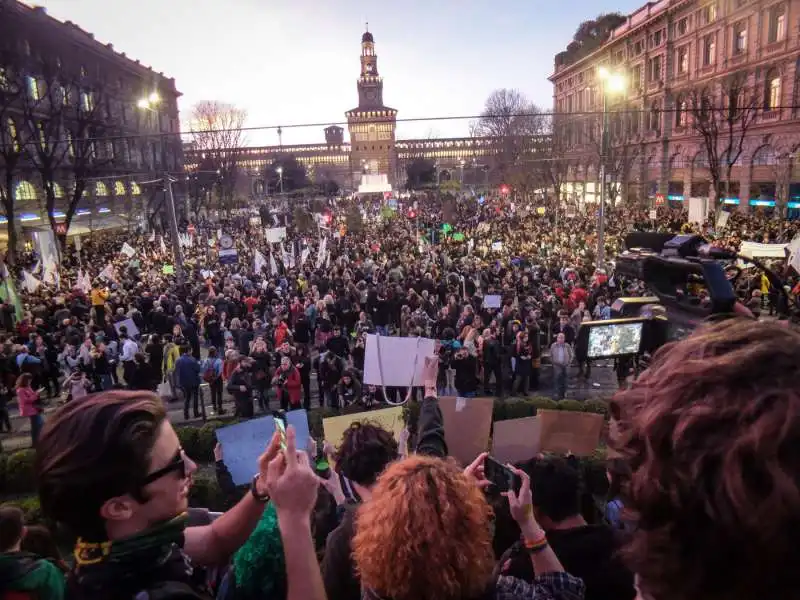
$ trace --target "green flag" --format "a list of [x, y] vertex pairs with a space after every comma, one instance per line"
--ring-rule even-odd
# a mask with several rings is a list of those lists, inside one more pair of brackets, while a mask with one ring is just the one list
[[21, 301], [17, 292], [15, 284], [5, 264], [1, 264], [0, 273], [3, 279], [3, 283], [0, 286], [0, 298], [3, 302], [7, 302], [14, 306], [16, 322], [20, 322], [22, 318], [23, 313]]

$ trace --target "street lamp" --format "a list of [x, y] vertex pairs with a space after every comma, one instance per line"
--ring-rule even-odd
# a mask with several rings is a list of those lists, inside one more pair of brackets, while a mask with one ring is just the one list
[[462, 157], [459, 161], [460, 171], [460, 182], [463, 188], [463, 182], [465, 161]]
[[606, 166], [609, 147], [608, 122], [608, 111], [607, 102], [609, 94], [617, 94], [623, 92], [626, 87], [626, 79], [622, 74], [610, 72], [606, 67], [600, 67], [596, 73], [601, 83], [602, 101], [602, 119], [600, 169], [600, 202], [598, 220], [598, 238], [597, 267], [601, 269], [605, 260], [604, 236], [605, 222], [606, 187]]
[[280, 192], [281, 196], [283, 193], [283, 176], [282, 178], [283, 172], [283, 168], [284, 167], [281, 166], [277, 167], [276, 171], [279, 176], [279, 180]]
[[[184, 284], [183, 260], [180, 245], [173, 191], [172, 188], [172, 180], [166, 170], [166, 152], [164, 138], [161, 131], [159, 131], [159, 139], [161, 147], [161, 162], [165, 169], [163, 177], [164, 192], [166, 197], [165, 202], [168, 212], [171, 235], [175, 273], [179, 287]], [[145, 110], [158, 116], [158, 108], [161, 103], [160, 95], [153, 90], [149, 95], [138, 100], [137, 107], [142, 110]]]

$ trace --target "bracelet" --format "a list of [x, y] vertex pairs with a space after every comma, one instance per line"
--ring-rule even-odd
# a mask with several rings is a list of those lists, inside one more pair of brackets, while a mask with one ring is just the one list
[[253, 478], [250, 487], [250, 492], [253, 498], [257, 501], [261, 503], [265, 504], [269, 502], [270, 498], [269, 494], [260, 495], [257, 490], [256, 483], [260, 478], [260, 474], [256, 474]]
[[533, 554], [540, 552], [549, 546], [545, 533], [539, 539], [535, 540], [531, 540], [523, 539], [523, 545], [528, 553]]

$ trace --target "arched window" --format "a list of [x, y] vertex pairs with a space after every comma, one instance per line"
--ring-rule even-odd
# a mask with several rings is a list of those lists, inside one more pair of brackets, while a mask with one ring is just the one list
[[15, 188], [15, 201], [32, 201], [37, 199], [37, 193], [35, 188], [29, 181], [20, 181]]
[[675, 118], [675, 123], [676, 127], [685, 127], [687, 124], [687, 118], [688, 104], [686, 98], [683, 96], [679, 96], [676, 103]]
[[764, 145], [754, 153], [752, 160], [752, 166], [768, 166], [777, 164], [776, 156], [773, 149], [769, 146]]
[[98, 197], [108, 197], [108, 188], [104, 182], [98, 181], [95, 185], [95, 195]]
[[116, 181], [114, 184], [114, 194], [117, 196], [124, 196], [126, 193], [125, 184], [121, 181]]
[[58, 183], [53, 183], [53, 187], [54, 197], [58, 199], [60, 199], [64, 197], [64, 193], [62, 185], [61, 187]]
[[774, 68], [769, 70], [765, 79], [766, 84], [765, 89], [764, 110], [777, 110], [781, 105], [781, 80], [780, 75], [777, 69]]
[[706, 151], [701, 151], [696, 155], [694, 163], [695, 168], [709, 168], [709, 163], [708, 156]]
[[660, 131], [661, 125], [661, 115], [660, 106], [659, 102], [654, 102], [651, 107], [649, 118], [649, 124], [648, 129], [651, 131]]
[[136, 182], [131, 182], [131, 194], [137, 196], [141, 194], [140, 188]]

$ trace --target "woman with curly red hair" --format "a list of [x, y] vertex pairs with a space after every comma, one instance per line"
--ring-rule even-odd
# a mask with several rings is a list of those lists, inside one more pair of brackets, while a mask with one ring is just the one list
[[514, 470], [524, 480], [519, 495], [509, 491], [508, 497], [512, 515], [520, 526], [537, 575], [533, 584], [503, 576], [493, 577], [495, 567], [490, 526], [491, 510], [475, 479], [449, 461], [430, 457], [414, 456], [390, 465], [379, 478], [368, 501], [358, 509], [353, 547], [353, 555], [366, 598], [386, 600], [541, 600], [545, 599], [578, 600], [583, 597], [583, 582], [566, 573], [547, 542], [544, 532], [534, 519], [529, 479], [523, 472]]
[[627, 390], [619, 391], [615, 398], [618, 425], [614, 445], [630, 465], [630, 475], [622, 489], [622, 501], [636, 523], [625, 553], [636, 576], [641, 598], [652, 600], [739, 600], [800, 598], [800, 366], [800, 333], [780, 324], [737, 319], [717, 323], [659, 351], [651, 365]]

